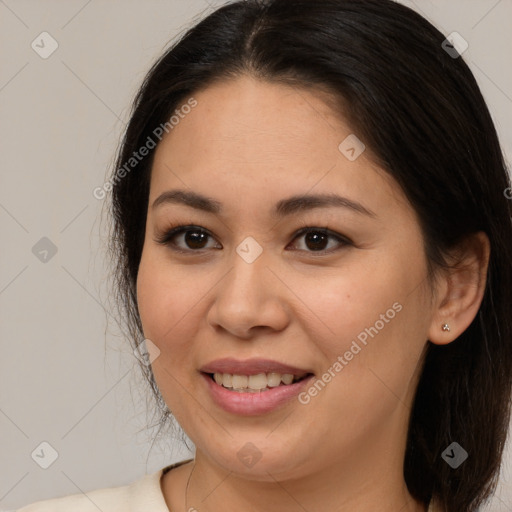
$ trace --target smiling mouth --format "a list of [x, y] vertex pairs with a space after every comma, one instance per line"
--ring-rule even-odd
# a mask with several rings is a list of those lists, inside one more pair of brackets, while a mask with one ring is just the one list
[[258, 393], [268, 391], [275, 388], [289, 386], [301, 381], [314, 374], [308, 373], [300, 375], [275, 373], [262, 373], [254, 375], [240, 375], [224, 373], [206, 373], [217, 384], [229, 390], [241, 393]]

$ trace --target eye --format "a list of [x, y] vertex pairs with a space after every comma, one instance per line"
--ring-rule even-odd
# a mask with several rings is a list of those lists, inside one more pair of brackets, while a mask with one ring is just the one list
[[[187, 226], [179, 226], [169, 229], [154, 239], [157, 243], [171, 247], [174, 250], [180, 252], [198, 252], [204, 249], [208, 249], [208, 239], [214, 237], [206, 230], [198, 226], [189, 225]], [[310, 227], [306, 227], [294, 234], [293, 241], [304, 236], [304, 246], [307, 248], [293, 249], [306, 252], [329, 253], [336, 251], [347, 245], [352, 245], [352, 242], [347, 238], [326, 228]], [[335, 240], [335, 248], [327, 248], [329, 244], [329, 239]], [[219, 246], [214, 248], [220, 249], [223, 247]]]
[[[155, 239], [156, 242], [164, 245], [171, 246], [173, 250], [180, 252], [198, 251], [207, 248], [206, 243], [211, 234], [204, 229], [197, 226], [190, 225], [188, 226], [178, 226], [167, 231]], [[181, 239], [186, 245], [185, 247], [181, 246], [175, 242], [175, 239]]]
[[300, 250], [304, 250], [307, 252], [320, 252], [329, 253], [341, 249], [341, 247], [327, 249], [326, 247], [329, 243], [329, 239], [333, 239], [336, 240], [338, 246], [352, 245], [351, 241], [345, 237], [326, 228], [309, 227], [305, 227], [295, 234], [294, 240], [304, 236], [304, 245], [307, 249], [297, 249]]

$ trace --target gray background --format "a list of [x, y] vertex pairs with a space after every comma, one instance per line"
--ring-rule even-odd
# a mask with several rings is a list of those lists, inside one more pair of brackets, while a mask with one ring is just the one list
[[[183, 29], [222, 3], [211, 0], [135, 1], [78, 0], [58, 1], [0, 0], [0, 37], [2, 60], [0, 71], [0, 156], [1, 160], [0, 223], [3, 243], [0, 255], [0, 510], [12, 509], [37, 500], [128, 483], [173, 462], [189, 457], [189, 452], [175, 440], [150, 447], [155, 428], [145, 431], [147, 390], [137, 371], [137, 361], [111, 322], [107, 331], [107, 290], [105, 285], [108, 268], [102, 251], [107, 237], [100, 217], [104, 202], [93, 197], [93, 189], [104, 184], [119, 137], [128, 118], [130, 102], [151, 63]], [[511, 0], [463, 0], [437, 1], [420, 0], [403, 2], [419, 11], [446, 34], [457, 30], [470, 44], [464, 56], [478, 80], [495, 121], [508, 161], [512, 152]], [[511, 449], [509, 444], [498, 492], [486, 510], [500, 512], [512, 509]], [[42, 59], [30, 45], [44, 30], [50, 33], [60, 46], [48, 59]], [[42, 469], [30, 455], [45, 440], [58, 452], [58, 459], [47, 469]], [[43, 263], [31, 250], [44, 236], [51, 240], [58, 252]]]

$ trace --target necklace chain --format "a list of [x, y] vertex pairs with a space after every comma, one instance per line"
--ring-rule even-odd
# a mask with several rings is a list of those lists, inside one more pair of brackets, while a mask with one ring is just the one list
[[187, 504], [187, 499], [188, 490], [190, 482], [193, 472], [195, 468], [195, 458], [194, 456], [193, 466], [189, 476], [187, 480], [186, 488], [185, 493], [185, 512], [188, 512], [189, 510]]

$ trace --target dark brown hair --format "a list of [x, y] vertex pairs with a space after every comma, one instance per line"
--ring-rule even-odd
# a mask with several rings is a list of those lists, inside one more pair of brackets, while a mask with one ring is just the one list
[[[136, 279], [143, 246], [153, 152], [120, 178], [119, 170], [184, 100], [217, 80], [226, 80], [243, 74], [302, 87], [327, 89], [335, 94], [349, 124], [371, 152], [376, 162], [398, 182], [418, 215], [424, 239], [430, 279], [447, 264], [445, 256], [470, 234], [483, 230], [490, 238], [491, 250], [486, 289], [479, 312], [467, 330], [455, 341], [442, 347], [428, 342], [424, 363], [411, 413], [403, 475], [412, 495], [426, 504], [434, 497], [449, 512], [473, 512], [495, 489], [510, 416], [512, 369], [512, 238], [511, 205], [504, 192], [511, 185], [493, 122], [474, 77], [461, 56], [451, 55], [441, 46], [446, 37], [413, 10], [389, 0], [251, 0], [233, 2], [215, 11], [184, 34], [152, 67], [137, 95], [113, 173], [111, 251], [117, 265], [114, 285], [127, 331], [135, 347], [144, 338], [137, 308]], [[440, 456], [454, 440], [469, 453], [469, 458], [454, 470]], [[149, 367], [142, 365], [166, 420], [170, 417]]]

